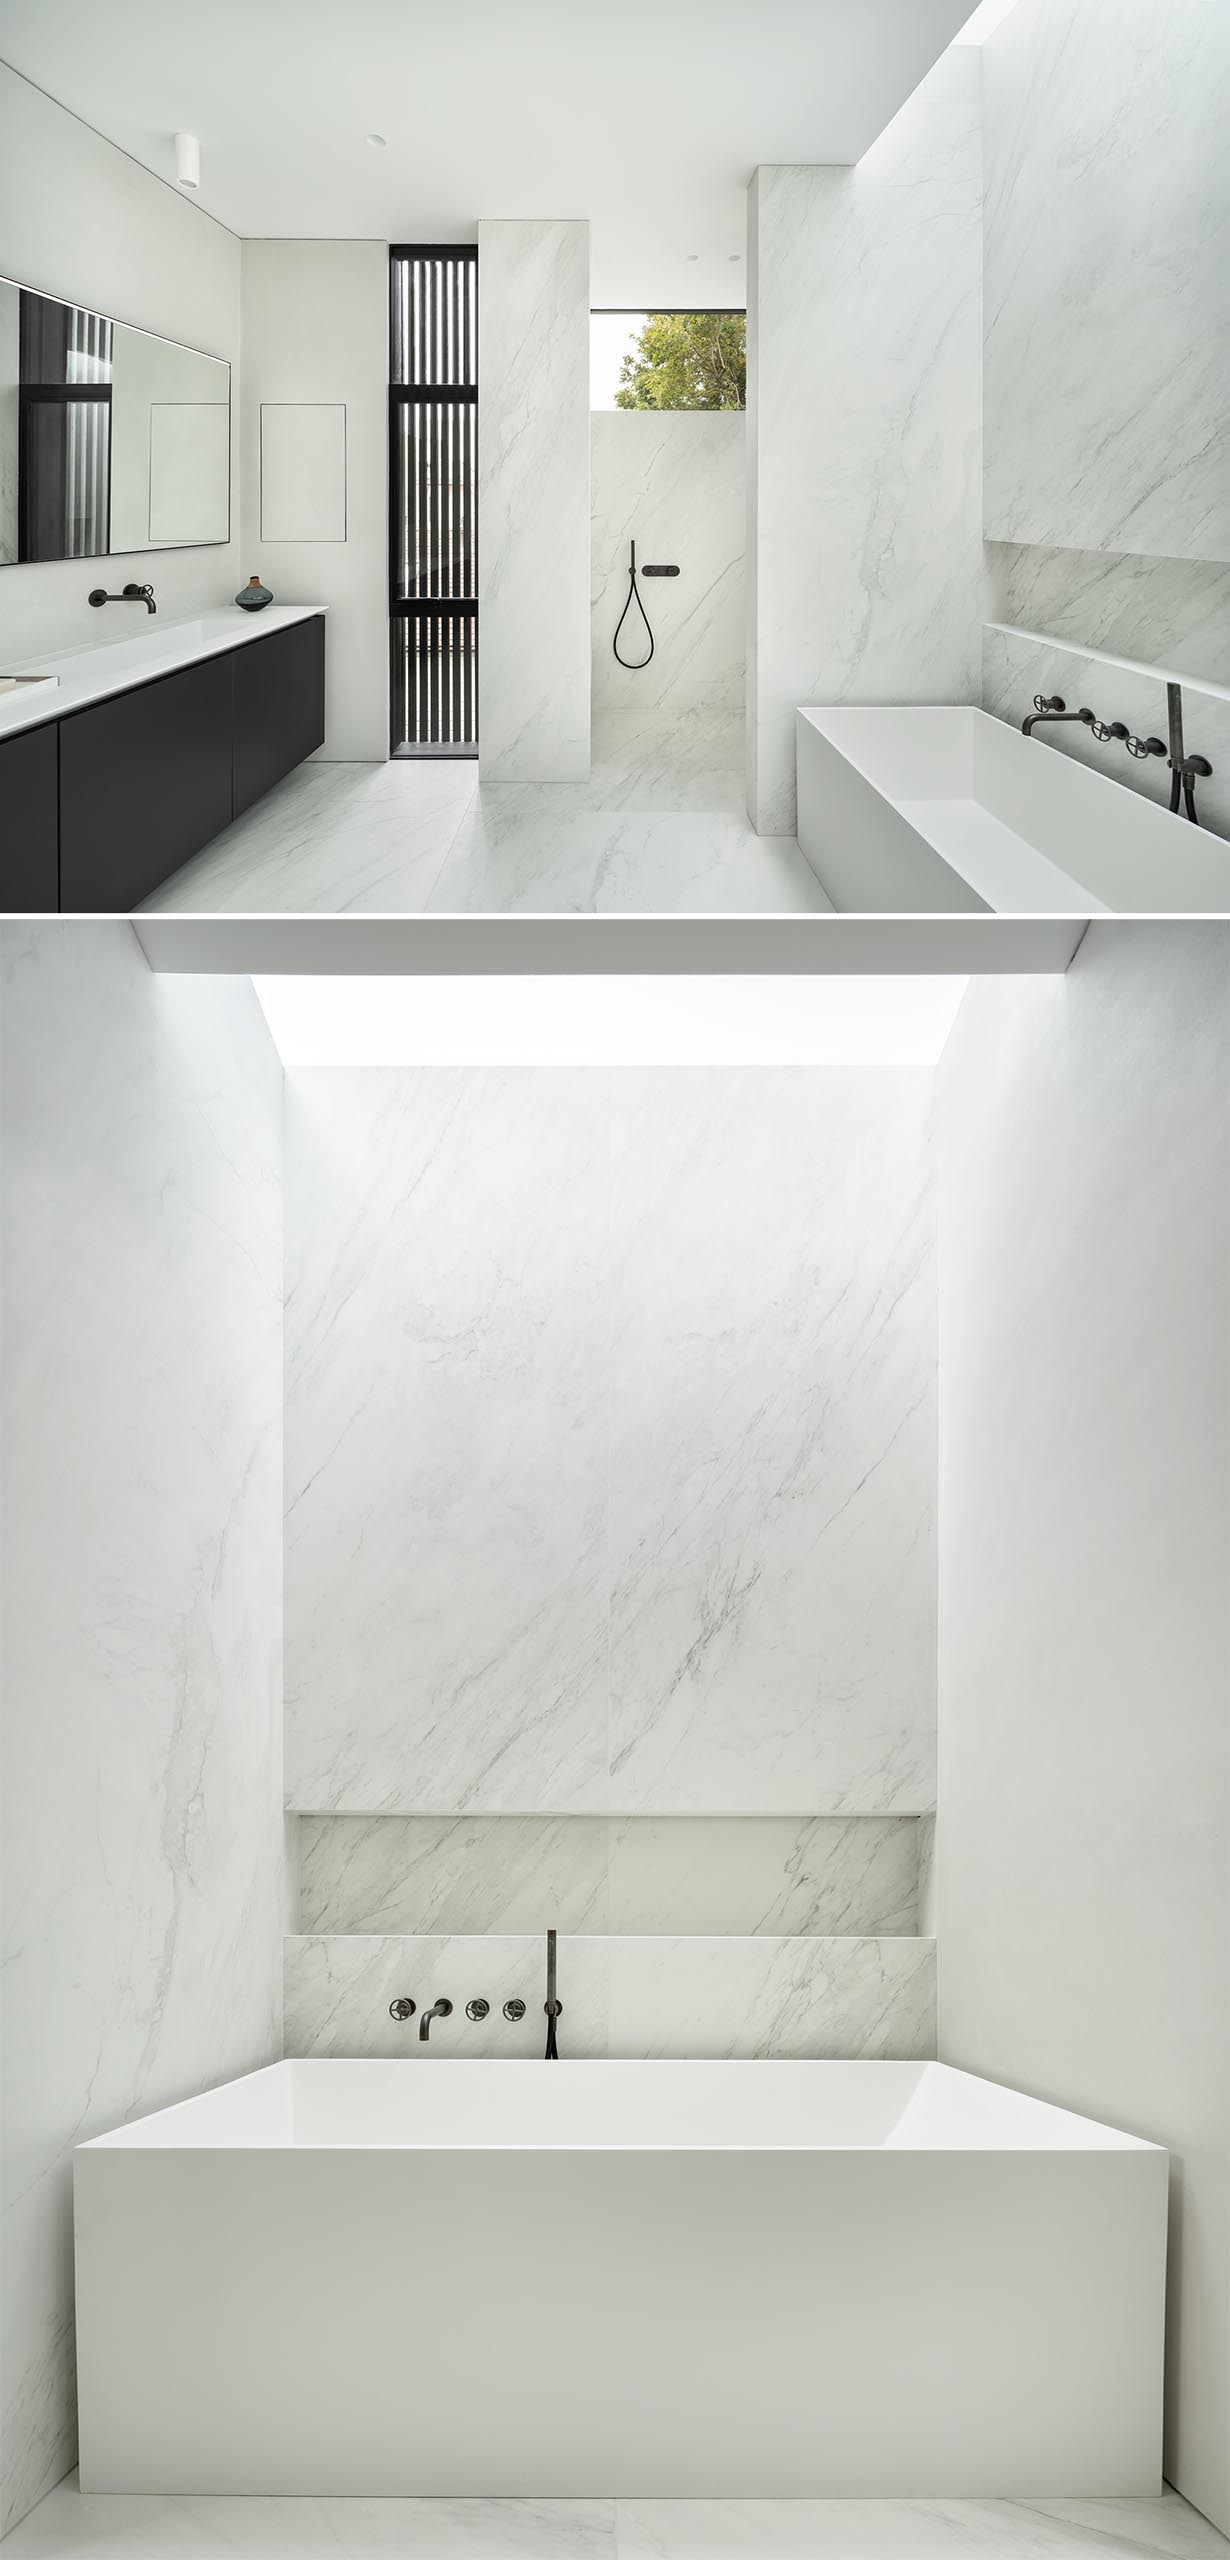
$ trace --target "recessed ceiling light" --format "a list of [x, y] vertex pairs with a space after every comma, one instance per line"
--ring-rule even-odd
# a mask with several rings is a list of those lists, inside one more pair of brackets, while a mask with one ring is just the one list
[[378, 132], [370, 132], [366, 138], [369, 146], [378, 149], [386, 148], [386, 138]]

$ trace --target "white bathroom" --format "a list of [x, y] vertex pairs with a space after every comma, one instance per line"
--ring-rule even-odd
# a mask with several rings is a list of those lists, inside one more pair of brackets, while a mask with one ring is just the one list
[[1230, 928], [1220, 922], [842, 918], [802, 953], [788, 921], [149, 919], [0, 925], [0, 1647], [3, 2007], [3, 2519], [14, 2560], [313, 2560], [326, 2554], [566, 2560], [1059, 2560], [1224, 2554], [1229, 2523], [1230, 1459]]
[[0, 817], [5, 913], [782, 914], [805, 928], [836, 913], [1107, 914], [1230, 912], [1230, 434], [1225, 399], [1230, 12], [1214, 0], [946, 0], [733, 0], [699, 24], [692, 0], [415, 7], [282, 0], [3, 0], [0, 28]]

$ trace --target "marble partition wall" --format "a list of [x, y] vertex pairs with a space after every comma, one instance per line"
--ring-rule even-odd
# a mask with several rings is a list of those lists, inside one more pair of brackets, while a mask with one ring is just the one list
[[748, 809], [759, 833], [792, 833], [796, 827], [794, 709], [805, 703], [975, 701], [978, 697], [981, 548], [981, 127], [977, 49], [949, 51], [856, 167], [760, 167], [749, 199], [748, 544]]
[[934, 1802], [934, 1316], [929, 1072], [921, 1070], [325, 1070], [287, 1077], [286, 1621], [288, 1803], [300, 1813], [829, 1815], [919, 1813]]
[[[935, 2052], [935, 1944], [929, 1939], [561, 1936], [558, 1948], [561, 2050], [574, 2058], [930, 2058]], [[534, 1936], [304, 1937], [286, 1941], [285, 2050], [291, 2056], [531, 2058], [543, 2052], [544, 1939]], [[429, 2045], [418, 2038], [420, 2012], [442, 1995], [453, 2000], [453, 2015], [433, 2026]], [[403, 2023], [390, 2017], [390, 2002], [406, 1995], [416, 2000], [416, 2017]], [[490, 2003], [486, 2019], [469, 2020], [465, 2004], [475, 1996]], [[525, 2000], [525, 2017], [512, 2023], [502, 2013], [509, 1997]]]
[[[742, 723], [745, 702], [746, 616], [744, 585], [746, 494], [744, 413], [611, 411], [591, 417], [592, 489], [591, 556], [592, 699], [595, 721], [605, 728], [625, 714], [643, 720], [654, 715], [665, 734], [679, 717], [689, 724], [695, 715]], [[635, 540], [638, 562], [677, 563], [678, 579], [638, 581], [655, 635], [654, 654], [646, 667], [632, 670], [616, 662], [611, 644], [629, 593], [629, 545]], [[635, 606], [623, 627], [621, 650], [635, 659], [648, 644]]]
[[589, 531], [589, 228], [587, 222], [501, 219], [478, 223], [478, 517], [480, 774], [487, 781], [584, 780], [590, 761]]
[[985, 232], [985, 531], [995, 541], [1210, 561], [1230, 561], [1230, 423], [1225, 388], [1230, 213], [1223, 165], [1230, 114], [1230, 11], [1201, 0], [1084, 0], [1018, 0], [983, 49], [987, 185]]
[[0, 1199], [3, 1311], [2, 1805], [3, 2099], [3, 2519], [11, 2526], [75, 2460], [71, 2158], [74, 2143], [275, 2058], [281, 2050], [281, 1942], [287, 1920], [281, 1789], [279, 1638], [281, 1323], [279, 1066], [248, 982], [152, 976], [127, 922], [3, 926], [2, 1168]]
[[550, 1923], [571, 1934], [817, 1936], [913, 1935], [917, 1926], [921, 1817], [709, 1818], [501, 1816], [417, 1817], [302, 1816], [296, 1823], [298, 1929], [312, 1935], [531, 1935]]

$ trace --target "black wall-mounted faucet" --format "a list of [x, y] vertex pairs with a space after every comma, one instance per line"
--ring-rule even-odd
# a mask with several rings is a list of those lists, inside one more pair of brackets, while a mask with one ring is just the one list
[[420, 2020], [419, 2033], [419, 2040], [425, 2043], [429, 2041], [430, 2027], [434, 2019], [447, 2017], [452, 2014], [453, 2004], [450, 1999], [441, 1997], [437, 1999], [430, 2009], [425, 2009]]
[[1050, 697], [1034, 696], [1034, 710], [1022, 723], [1023, 735], [1030, 736], [1036, 726], [1048, 723], [1076, 722], [1087, 727], [1095, 726], [1095, 715], [1089, 708], [1082, 708], [1074, 712], [1068, 712], [1063, 697], [1057, 695]]
[[153, 615], [157, 610], [152, 585], [128, 582], [118, 595], [99, 588], [91, 591], [87, 600], [92, 607], [100, 607], [110, 601], [139, 601], [145, 604], [148, 614]]

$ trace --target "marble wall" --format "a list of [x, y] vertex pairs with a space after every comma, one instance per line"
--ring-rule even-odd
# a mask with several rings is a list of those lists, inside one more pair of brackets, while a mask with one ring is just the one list
[[813, 1936], [908, 1935], [916, 1932], [921, 1817], [554, 1817], [550, 1816], [370, 1817], [304, 1816], [296, 1823], [299, 1929], [316, 1935], [533, 1934], [549, 1923], [572, 1934]]
[[1230, 199], [1224, 177], [1225, 134], [1230, 121], [1230, 12], [1208, 0], [1171, 0], [1161, 17], [1150, 0], [1019, 0], [983, 49], [987, 185], [985, 236], [985, 530], [994, 541], [1202, 560], [1230, 561], [1230, 420], [1225, 399], [1226, 275], [1230, 267]]
[[1171, 670], [1230, 688], [1230, 562], [1205, 562], [988, 542], [987, 608], [989, 620]]
[[299, 1071], [287, 1084], [286, 1614], [288, 1802], [299, 1812], [780, 1814], [918, 1813], [933, 1804], [935, 1291], [931, 1228], [930, 1073], [916, 1069], [581, 1071]]
[[[596, 721], [627, 713], [659, 715], [664, 726], [695, 713], [742, 721], [745, 697], [746, 611], [744, 591], [746, 438], [743, 413], [627, 412], [596, 412], [591, 419], [592, 477], [592, 700]], [[638, 562], [677, 562], [679, 579], [637, 581], [656, 637], [649, 666], [632, 672], [615, 661], [611, 644], [628, 595], [629, 542], [636, 541]], [[641, 655], [648, 643], [635, 606], [625, 622], [620, 647], [629, 658]]]
[[[927, 2059], [935, 2050], [935, 1945], [918, 1937], [884, 1938], [562, 1935], [558, 1949], [561, 2052], [577, 2057]], [[544, 1936], [302, 1937], [286, 1941], [286, 2052], [296, 2056], [529, 2058], [543, 2052]], [[419, 2040], [420, 2011], [442, 1995], [453, 1999], [453, 2016], [433, 2026], [428, 2046]], [[419, 2015], [406, 2023], [392, 2019], [389, 2004], [402, 1995], [416, 1998]], [[505, 2020], [502, 2006], [509, 1997], [524, 1999], [527, 2013], [519, 2024]], [[470, 2021], [465, 2004], [477, 1995], [491, 2004], [486, 2020]]]
[[3, 1171], [0, 1198], [3, 1300], [3, 1634], [0, 1751], [3, 1809], [3, 2519], [11, 2525], [71, 2466], [75, 2452], [70, 2166], [74, 2142], [273, 2058], [280, 2050], [281, 1939], [286, 1925], [279, 1703], [280, 1217], [277, 1061], [247, 982], [152, 976], [127, 923], [3, 926]]
[[935, 1911], [941, 1942], [939, 2056], [1163, 2144], [1172, 2154], [1166, 2476], [1222, 2527], [1230, 2525], [1230, 2366], [1225, 2275], [1230, 2251], [1230, 1880], [1225, 1847], [1230, 1811], [1230, 1591], [1224, 1566], [1230, 1538], [1230, 926], [1094, 922], [1065, 978], [972, 981], [939, 1071], [941, 1314], [940, 1415], [942, 1652]]
[[481, 220], [478, 226], [478, 511], [480, 772], [486, 780], [538, 781], [586, 779], [590, 755], [589, 530], [589, 229], [587, 221]]
[[792, 833], [795, 826], [794, 707], [818, 701], [976, 701], [980, 620], [981, 148], [978, 52], [967, 47], [947, 53], [856, 168], [762, 167], [754, 174], [749, 211], [748, 807], [760, 833]]
[[[1018, 727], [1038, 694], [1060, 694], [1070, 707], [1089, 706], [1106, 722], [1123, 719], [1136, 735], [1168, 738], [1167, 683], [1163, 674], [1110, 665], [1065, 642], [987, 626], [983, 641], [983, 704], [987, 710]], [[1185, 744], [1189, 752], [1207, 755], [1214, 771], [1195, 785], [1199, 822], [1211, 832], [1230, 838], [1230, 688], [1208, 689], [1185, 683], [1182, 689]], [[1073, 722], [1037, 733], [1049, 750], [1070, 755], [1166, 809], [1171, 779], [1165, 758], [1132, 758], [1121, 744], [1097, 742], [1086, 728]]]

